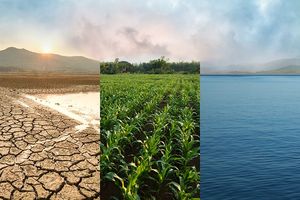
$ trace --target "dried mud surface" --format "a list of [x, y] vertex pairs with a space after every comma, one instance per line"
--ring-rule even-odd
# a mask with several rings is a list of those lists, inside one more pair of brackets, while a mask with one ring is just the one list
[[99, 146], [100, 136], [98, 132], [91, 127], [79, 132], [75, 130], [75, 126], [80, 125], [80, 123], [48, 108], [42, 106], [28, 99], [24, 98], [22, 94], [27, 93], [35, 94], [40, 93], [60, 93], [84, 91], [87, 87], [93, 90], [98, 90], [99, 85], [91, 85], [60, 88], [59, 87], [46, 89], [40, 88], [36, 89], [32, 88], [14, 88], [1, 87], [0, 83], [0, 199], [75, 199], [100, 199], [100, 179], [99, 158], [100, 150]]

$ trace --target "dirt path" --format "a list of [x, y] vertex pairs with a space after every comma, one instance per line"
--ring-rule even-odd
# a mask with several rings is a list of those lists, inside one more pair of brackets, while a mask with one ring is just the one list
[[100, 185], [99, 156], [100, 152], [99, 143], [100, 137], [99, 133], [90, 127], [79, 132], [75, 130], [75, 126], [81, 125], [74, 120], [66, 117], [57, 112], [44, 107], [28, 99], [22, 97], [14, 91], [2, 88], [0, 88], [0, 199], [70, 199], [74, 200], [79, 199], [100, 199]]

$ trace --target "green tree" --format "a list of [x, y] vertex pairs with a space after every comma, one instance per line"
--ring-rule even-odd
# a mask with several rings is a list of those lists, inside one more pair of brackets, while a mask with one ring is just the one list
[[170, 64], [168, 63], [168, 59], [167, 59], [163, 56], [160, 58], [155, 60], [151, 60], [150, 62], [151, 68], [152, 68], [154, 73], [166, 73], [170, 72]]

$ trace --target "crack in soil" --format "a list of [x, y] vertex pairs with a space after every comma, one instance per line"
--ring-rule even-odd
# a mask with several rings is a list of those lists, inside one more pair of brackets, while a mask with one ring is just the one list
[[99, 159], [100, 149], [99, 145], [100, 135], [97, 126], [89, 125], [80, 131], [76, 131], [76, 126], [80, 125], [79, 122], [54, 110], [39, 104], [29, 99], [23, 97], [21, 92], [4, 88], [0, 88], [0, 192], [0, 198], [3, 199], [92, 199], [100, 199], [100, 176]]

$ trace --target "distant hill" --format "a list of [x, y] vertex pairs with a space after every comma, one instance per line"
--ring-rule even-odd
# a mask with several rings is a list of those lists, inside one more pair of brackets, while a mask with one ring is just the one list
[[284, 59], [280, 59], [271, 61], [266, 63], [256, 64], [247, 64], [235, 65], [223, 67], [215, 68], [217, 67], [206, 67], [206, 69], [201, 71], [202, 74], [300, 74], [300, 58], [288, 58]]
[[277, 69], [287, 67], [296, 66], [300, 66], [300, 58], [288, 58], [284, 59], [281, 59], [275, 60], [265, 63], [260, 66], [265, 67], [271, 68], [270, 67], [274, 69], [274, 68]]
[[300, 74], [300, 64], [299, 66], [293, 65], [291, 66], [281, 67], [277, 69], [267, 70], [259, 72], [260, 73], [275, 74]]
[[0, 52], [0, 72], [6, 72], [23, 71], [28, 72], [32, 71], [41, 72], [57, 72], [80, 73], [100, 73], [99, 65], [98, 61], [80, 56], [64, 56], [56, 54], [44, 54], [32, 52], [25, 49], [19, 49], [14, 47], [10, 47], [6, 49], [1, 51]]

